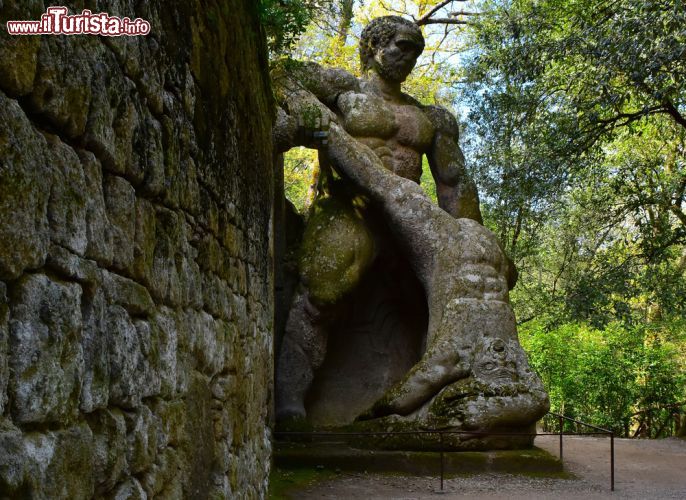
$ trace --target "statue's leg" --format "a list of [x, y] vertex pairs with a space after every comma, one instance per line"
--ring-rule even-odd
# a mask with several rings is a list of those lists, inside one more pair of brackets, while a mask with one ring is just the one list
[[276, 421], [306, 416], [305, 399], [314, 379], [314, 374], [324, 361], [329, 328], [335, 318], [344, 298], [355, 288], [374, 258], [374, 244], [370, 233], [361, 217], [347, 202], [329, 198], [318, 200], [304, 233], [300, 252], [299, 267], [301, 284], [294, 298], [286, 324], [284, 336], [277, 360], [276, 379]]
[[325, 357], [327, 340], [327, 319], [308, 299], [307, 290], [301, 286], [296, 292], [288, 317], [284, 335], [276, 366], [276, 418], [278, 422], [291, 418], [304, 418], [306, 414], [304, 400], [313, 380], [314, 372], [322, 363]]

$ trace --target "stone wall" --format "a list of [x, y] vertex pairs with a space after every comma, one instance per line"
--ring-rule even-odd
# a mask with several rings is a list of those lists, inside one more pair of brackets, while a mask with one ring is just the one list
[[192, 1], [69, 1], [70, 12], [93, 11], [149, 20], [153, 31], [146, 37], [47, 36], [9, 37], [4, 28], [7, 19], [38, 19], [44, 11], [43, 1], [0, 1], [0, 419], [0, 498], [253, 498], [265, 495], [271, 440], [265, 425], [271, 398], [272, 358], [271, 345], [272, 311], [271, 219], [273, 190], [270, 129], [272, 108], [264, 52], [254, 0]]

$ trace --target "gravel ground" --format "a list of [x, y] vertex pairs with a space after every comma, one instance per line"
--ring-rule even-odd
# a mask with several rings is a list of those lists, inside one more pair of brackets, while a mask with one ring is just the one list
[[[443, 494], [439, 490], [439, 480], [435, 477], [406, 477], [371, 474], [346, 473], [294, 494], [294, 498], [308, 500], [331, 498], [342, 499], [420, 499], [451, 498], [514, 499], [604, 499], [608, 498], [651, 499], [686, 499], [686, 441], [673, 439], [655, 441], [615, 439], [616, 460], [615, 479], [615, 493], [610, 493], [609, 439], [585, 437], [564, 437], [565, 469], [575, 475], [575, 479], [536, 478], [503, 474], [485, 474], [467, 477], [459, 477], [446, 480]], [[557, 455], [559, 442], [556, 437], [539, 437], [536, 441], [537, 446]]]

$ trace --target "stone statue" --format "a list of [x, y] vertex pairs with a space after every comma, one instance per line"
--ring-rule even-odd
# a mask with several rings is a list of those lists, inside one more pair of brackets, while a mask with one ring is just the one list
[[[517, 275], [494, 235], [482, 226], [476, 187], [467, 174], [458, 141], [459, 128], [454, 117], [442, 107], [424, 106], [400, 90], [425, 45], [418, 26], [395, 15], [376, 19], [363, 30], [359, 52], [365, 77], [359, 80], [341, 69], [325, 69], [313, 63], [293, 63], [276, 70], [274, 80], [280, 106], [274, 133], [276, 146], [280, 152], [300, 143], [320, 150], [320, 163], [340, 176], [330, 175], [327, 194], [319, 199], [305, 230], [300, 250], [300, 282], [292, 303], [277, 361], [276, 386], [277, 422], [301, 418], [321, 426], [352, 425], [360, 429], [448, 428], [459, 430], [527, 430], [547, 411], [548, 401], [539, 379], [531, 371], [519, 343], [508, 293]], [[531, 439], [507, 440], [500, 438], [452, 436], [452, 448], [509, 447], [529, 443]], [[342, 333], [339, 326], [376, 303], [372, 316], [385, 318], [366, 328], [364, 341], [354, 341], [354, 326]], [[439, 206], [434, 205], [419, 187], [423, 155], [427, 156], [436, 183]], [[383, 447], [407, 447], [407, 441], [384, 441]], [[313, 390], [313, 382], [318, 374], [329, 380]], [[375, 280], [391, 283], [385, 288], [376, 287]], [[329, 393], [347, 393], [337, 400]], [[340, 350], [352, 352], [341, 360]], [[308, 405], [321, 419], [308, 414]], [[395, 308], [386, 306], [397, 298]]]

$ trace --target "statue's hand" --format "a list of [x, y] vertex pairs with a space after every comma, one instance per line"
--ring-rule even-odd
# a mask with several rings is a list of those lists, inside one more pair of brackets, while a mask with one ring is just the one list
[[316, 107], [311, 107], [302, 112], [297, 115], [297, 141], [299, 145], [318, 149], [328, 143], [329, 131], [331, 120], [329, 114]]
[[292, 147], [301, 146], [318, 149], [327, 144], [328, 140], [330, 124], [337, 119], [335, 114], [323, 103], [310, 92], [304, 89], [299, 89], [285, 95], [282, 105], [277, 108], [277, 117], [273, 132], [275, 149], [279, 152], [284, 152]]

